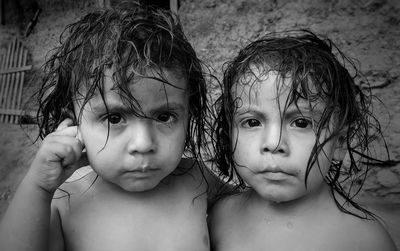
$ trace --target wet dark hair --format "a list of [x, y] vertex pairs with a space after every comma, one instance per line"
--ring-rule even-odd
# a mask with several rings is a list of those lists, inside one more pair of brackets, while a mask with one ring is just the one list
[[[43, 83], [38, 93], [39, 108], [37, 115], [41, 138], [55, 131], [58, 125], [67, 117], [72, 118], [78, 125], [80, 120], [83, 107], [94, 95], [101, 95], [104, 101], [104, 74], [106, 69], [112, 69], [113, 75], [114, 89], [119, 93], [124, 104], [131, 108], [133, 113], [138, 116], [146, 116], [129, 88], [130, 84], [141, 78], [151, 78], [159, 80], [168, 85], [174, 86], [174, 83], [168, 83], [164, 73], [169, 71], [187, 80], [187, 84], [189, 99], [189, 125], [187, 131], [185, 153], [192, 157], [198, 157], [204, 138], [205, 119], [208, 108], [206, 86], [206, 80], [203, 74], [206, 67], [197, 57], [195, 52], [184, 34], [178, 16], [171, 12], [154, 6], [143, 5], [138, 2], [124, 2], [113, 8], [97, 10], [86, 15], [78, 21], [67, 26], [60, 37], [60, 45], [52, 51], [52, 56], [45, 62]], [[73, 102], [79, 99], [82, 103], [82, 108], [78, 115], [74, 113]]]
[[[317, 139], [310, 155], [306, 173], [305, 184], [307, 188], [307, 177], [313, 165], [318, 162], [317, 156], [322, 153], [324, 145], [335, 137], [347, 147], [350, 165], [343, 165], [342, 161], [334, 160], [325, 178], [325, 182], [329, 185], [337, 206], [344, 212], [363, 218], [374, 215], [353, 201], [353, 197], [360, 191], [368, 172], [371, 163], [379, 160], [372, 156], [371, 148], [373, 140], [379, 137], [383, 138], [379, 123], [372, 113], [370, 108], [372, 96], [370, 92], [366, 92], [355, 83], [355, 78], [360, 75], [353, 61], [348, 58], [328, 39], [323, 39], [308, 30], [294, 30], [264, 35], [241, 50], [235, 58], [224, 65], [223, 90], [215, 105], [217, 113], [214, 129], [215, 149], [215, 162], [221, 174], [229, 181], [234, 181], [241, 189], [247, 189], [246, 185], [237, 172], [233, 154], [235, 150], [235, 142], [232, 142], [233, 126], [233, 117], [240, 103], [232, 88], [237, 84], [250, 85], [270, 72], [277, 73], [280, 80], [289, 79], [291, 83], [289, 98], [285, 103], [282, 113], [291, 105], [297, 106], [299, 100], [308, 100], [309, 104], [322, 100], [325, 106], [319, 121], [313, 126]], [[361, 215], [348, 211], [337, 199], [337, 193], [362, 213]], [[321, 130], [326, 128], [330, 129], [328, 137], [320, 141]], [[245, 82], [248, 75], [252, 76], [252, 82]], [[350, 67], [354, 73], [350, 74], [346, 67]], [[334, 121], [333, 128], [329, 127], [330, 121]]]

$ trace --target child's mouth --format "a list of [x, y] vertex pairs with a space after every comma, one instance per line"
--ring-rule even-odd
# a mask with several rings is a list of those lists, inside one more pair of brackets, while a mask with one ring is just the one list
[[288, 178], [289, 176], [293, 176], [287, 173], [278, 171], [273, 171], [275, 172], [262, 172], [263, 177], [267, 178], [266, 179], [275, 181], [284, 180]]

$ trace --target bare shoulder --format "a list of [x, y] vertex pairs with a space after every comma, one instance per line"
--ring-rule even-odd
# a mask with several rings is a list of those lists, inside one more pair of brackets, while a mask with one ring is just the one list
[[191, 175], [195, 177], [195, 178], [206, 179], [207, 181], [211, 181], [215, 178], [212, 173], [203, 163], [192, 158], [182, 158], [177, 169], [173, 172], [176, 173], [186, 173]]
[[190, 158], [182, 158], [178, 166], [170, 176], [178, 178], [181, 184], [184, 181], [188, 182], [191, 184], [197, 184], [203, 181], [203, 176], [201, 171], [201, 167], [198, 162], [194, 159]]
[[245, 203], [245, 197], [244, 193], [237, 193], [239, 194], [234, 194], [225, 196], [219, 199], [213, 206], [210, 211], [209, 216], [209, 221], [211, 225], [215, 225], [217, 226], [226, 221], [232, 222], [232, 219], [236, 218], [237, 214], [242, 210], [239, 209], [243, 208], [243, 206]]
[[220, 195], [231, 192], [233, 190], [233, 186], [229, 185], [224, 181], [209, 167], [205, 163], [198, 161], [194, 159], [182, 158], [182, 159], [179, 165], [179, 169], [174, 173], [178, 174], [179, 172], [187, 174], [192, 179], [189, 179], [197, 184], [195, 185], [203, 186], [207, 188], [207, 194], [209, 204], [213, 204], [219, 196]]
[[346, 230], [345, 232], [349, 234], [350, 239], [357, 241], [357, 245], [361, 248], [358, 250], [362, 250], [369, 251], [367, 250], [395, 251], [397, 250], [394, 242], [384, 225], [379, 219], [375, 219], [370, 217], [369, 219], [362, 219], [351, 215], [347, 215], [342, 219]]
[[240, 234], [241, 223], [240, 222], [243, 205], [244, 198], [242, 194], [233, 194], [219, 199], [211, 208], [209, 212], [207, 219], [208, 223], [211, 242], [213, 248], [224, 246], [222, 245], [227, 242], [231, 243], [230, 234], [228, 237], [227, 230], [235, 237], [238, 233]]
[[85, 166], [75, 171], [56, 191], [53, 197], [52, 205], [57, 208], [61, 207], [67, 203], [71, 202], [71, 199], [76, 198], [80, 195], [84, 193], [90, 189], [94, 183], [97, 178], [97, 175], [90, 166]]
[[75, 171], [72, 176], [67, 179], [56, 191], [53, 197], [51, 208], [51, 214], [50, 229], [49, 240], [50, 250], [64, 250], [64, 242], [62, 226], [61, 222], [65, 213], [70, 207], [71, 203], [77, 204], [75, 203], [80, 200], [81, 196], [75, 196], [80, 195], [87, 191], [93, 183], [97, 175], [95, 173], [88, 165], [87, 167], [83, 167]]

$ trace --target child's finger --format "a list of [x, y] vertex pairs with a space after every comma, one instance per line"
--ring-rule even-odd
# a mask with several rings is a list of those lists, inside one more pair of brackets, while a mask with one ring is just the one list
[[73, 120], [69, 118], [67, 118], [61, 122], [57, 128], [56, 131], [60, 131], [64, 129], [73, 125]]
[[[57, 155], [61, 162], [64, 167], [70, 165], [74, 164], [81, 158], [82, 152], [84, 148], [84, 144], [83, 141], [79, 135], [79, 131], [77, 126], [70, 126], [55, 132], [47, 136], [45, 140], [50, 147], [54, 144], [58, 144], [61, 143], [65, 148], [60, 150]], [[48, 149], [48, 151], [52, 151], [52, 149]]]
[[77, 139], [75, 139], [75, 141], [67, 145], [64, 145], [64, 149], [58, 153], [61, 160], [61, 162], [62, 166], [67, 167], [65, 166], [75, 165], [81, 159], [83, 147]]
[[77, 137], [78, 131], [78, 127], [76, 126], [70, 126], [66, 127], [62, 128], [64, 129], [59, 129], [59, 128], [54, 132], [50, 135], [55, 136], [67, 136], [74, 137], [78, 139], [80, 139]]

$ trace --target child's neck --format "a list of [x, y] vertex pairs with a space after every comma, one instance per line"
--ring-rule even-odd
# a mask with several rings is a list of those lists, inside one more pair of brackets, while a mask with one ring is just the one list
[[249, 199], [253, 202], [249, 204], [255, 205], [260, 208], [268, 209], [269, 212], [281, 215], [282, 216], [286, 215], [289, 216], [303, 215], [307, 213], [312, 213], [316, 210], [330, 210], [336, 207], [332, 194], [328, 185], [324, 185], [317, 192], [309, 193], [302, 197], [298, 198], [294, 200], [278, 202], [268, 200], [262, 197], [253, 190], [249, 191]]
[[144, 191], [139, 191], [135, 192], [131, 191], [127, 191], [115, 184], [102, 178], [101, 176], [97, 176], [92, 188], [96, 193], [107, 194], [112, 194], [116, 196], [127, 196], [131, 198], [133, 196], [137, 198], [137, 199], [142, 198], [150, 198], [154, 196], [158, 196], [168, 192], [169, 188], [173, 187], [172, 183], [174, 182], [173, 177], [168, 176], [163, 180], [155, 187], [151, 189]]

